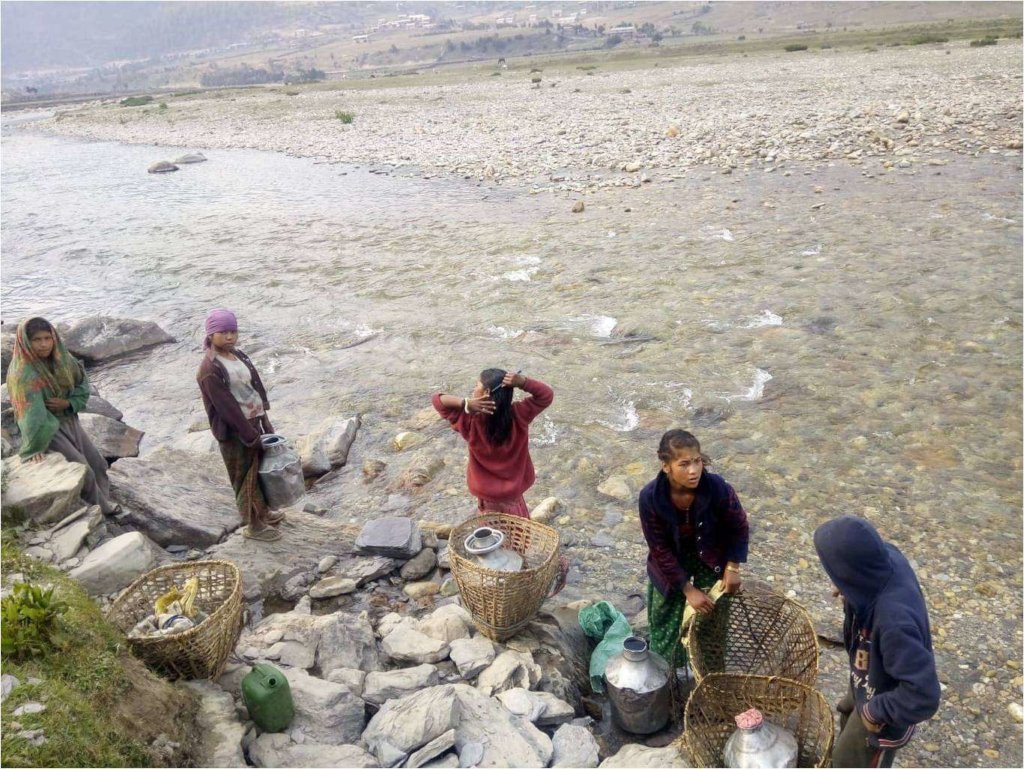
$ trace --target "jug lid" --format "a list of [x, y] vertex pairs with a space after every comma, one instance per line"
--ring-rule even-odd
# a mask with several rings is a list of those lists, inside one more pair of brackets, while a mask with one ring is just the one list
[[505, 538], [505, 534], [501, 530], [488, 527], [479, 527], [470, 534], [466, 539], [464, 543], [467, 552], [473, 555], [481, 555], [497, 549], [503, 542]]
[[277, 434], [263, 434], [261, 437], [261, 441], [264, 447], [273, 446], [285, 442], [285, 438], [281, 435]]
[[763, 725], [764, 719], [763, 715], [757, 708], [751, 708], [735, 716], [735, 722], [740, 729], [747, 730], [755, 730], [759, 728]]
[[647, 658], [649, 647], [648, 643], [644, 638], [637, 636], [630, 636], [623, 640], [623, 656], [627, 659], [634, 661], [641, 661]]

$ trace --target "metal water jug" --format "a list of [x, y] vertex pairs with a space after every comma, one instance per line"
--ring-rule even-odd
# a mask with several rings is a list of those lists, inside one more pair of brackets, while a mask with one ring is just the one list
[[734, 717], [738, 728], [729, 738], [724, 749], [724, 766], [733, 769], [770, 769], [796, 767], [798, 756], [798, 744], [792, 733], [765, 720], [762, 713], [754, 707]]
[[501, 547], [505, 539], [505, 534], [501, 530], [488, 527], [480, 527], [475, 530], [465, 539], [464, 544], [467, 553], [475, 559], [481, 566], [497, 571], [521, 571], [523, 564], [522, 556], [511, 550]]
[[670, 678], [669, 665], [663, 657], [649, 650], [647, 640], [637, 636], [630, 636], [623, 641], [623, 650], [607, 661], [604, 677], [614, 723], [620, 728], [633, 734], [649, 734], [659, 731], [668, 721], [671, 710]]
[[258, 472], [260, 484], [268, 505], [271, 510], [293, 505], [305, 495], [305, 489], [301, 461], [295, 449], [291, 447], [283, 436], [275, 434], [266, 434], [261, 437], [263, 445], [263, 455], [261, 459]]

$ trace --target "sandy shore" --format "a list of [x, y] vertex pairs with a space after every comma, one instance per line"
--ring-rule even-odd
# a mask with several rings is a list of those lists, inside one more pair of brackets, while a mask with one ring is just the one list
[[[42, 127], [60, 134], [115, 141], [203, 149], [245, 147], [348, 163], [417, 167], [424, 175], [448, 173], [571, 191], [630, 185], [686, 174], [686, 170], [780, 169], [799, 161], [841, 161], [862, 165], [869, 174], [938, 160], [950, 151], [962, 154], [1021, 151], [1021, 44], [1003, 40], [996, 46], [972, 49], [965, 43], [850, 51], [827, 50], [679, 60], [643, 69], [616, 71], [548, 68], [540, 74], [509, 70], [496, 77], [473, 72], [464, 83], [348, 90], [305, 87], [216, 92], [166, 99], [167, 106], [123, 107], [112, 101], [65, 109]], [[354, 113], [353, 123], [345, 125], [335, 116], [337, 110]]]

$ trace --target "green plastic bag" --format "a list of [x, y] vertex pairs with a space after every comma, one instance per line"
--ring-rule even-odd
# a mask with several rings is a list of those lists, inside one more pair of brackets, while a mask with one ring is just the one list
[[591, 686], [595, 693], [604, 693], [603, 676], [608, 660], [622, 650], [623, 641], [633, 634], [629, 623], [623, 614], [607, 601], [602, 601], [579, 610], [579, 622], [586, 635], [600, 641], [591, 656], [589, 670]]

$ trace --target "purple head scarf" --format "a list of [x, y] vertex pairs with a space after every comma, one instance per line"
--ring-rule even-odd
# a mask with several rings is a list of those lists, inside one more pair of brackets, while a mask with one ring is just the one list
[[209, 311], [205, 323], [205, 334], [204, 347], [208, 349], [211, 345], [210, 338], [212, 334], [220, 332], [233, 331], [237, 331], [238, 326], [236, 316], [230, 310], [220, 308]]

